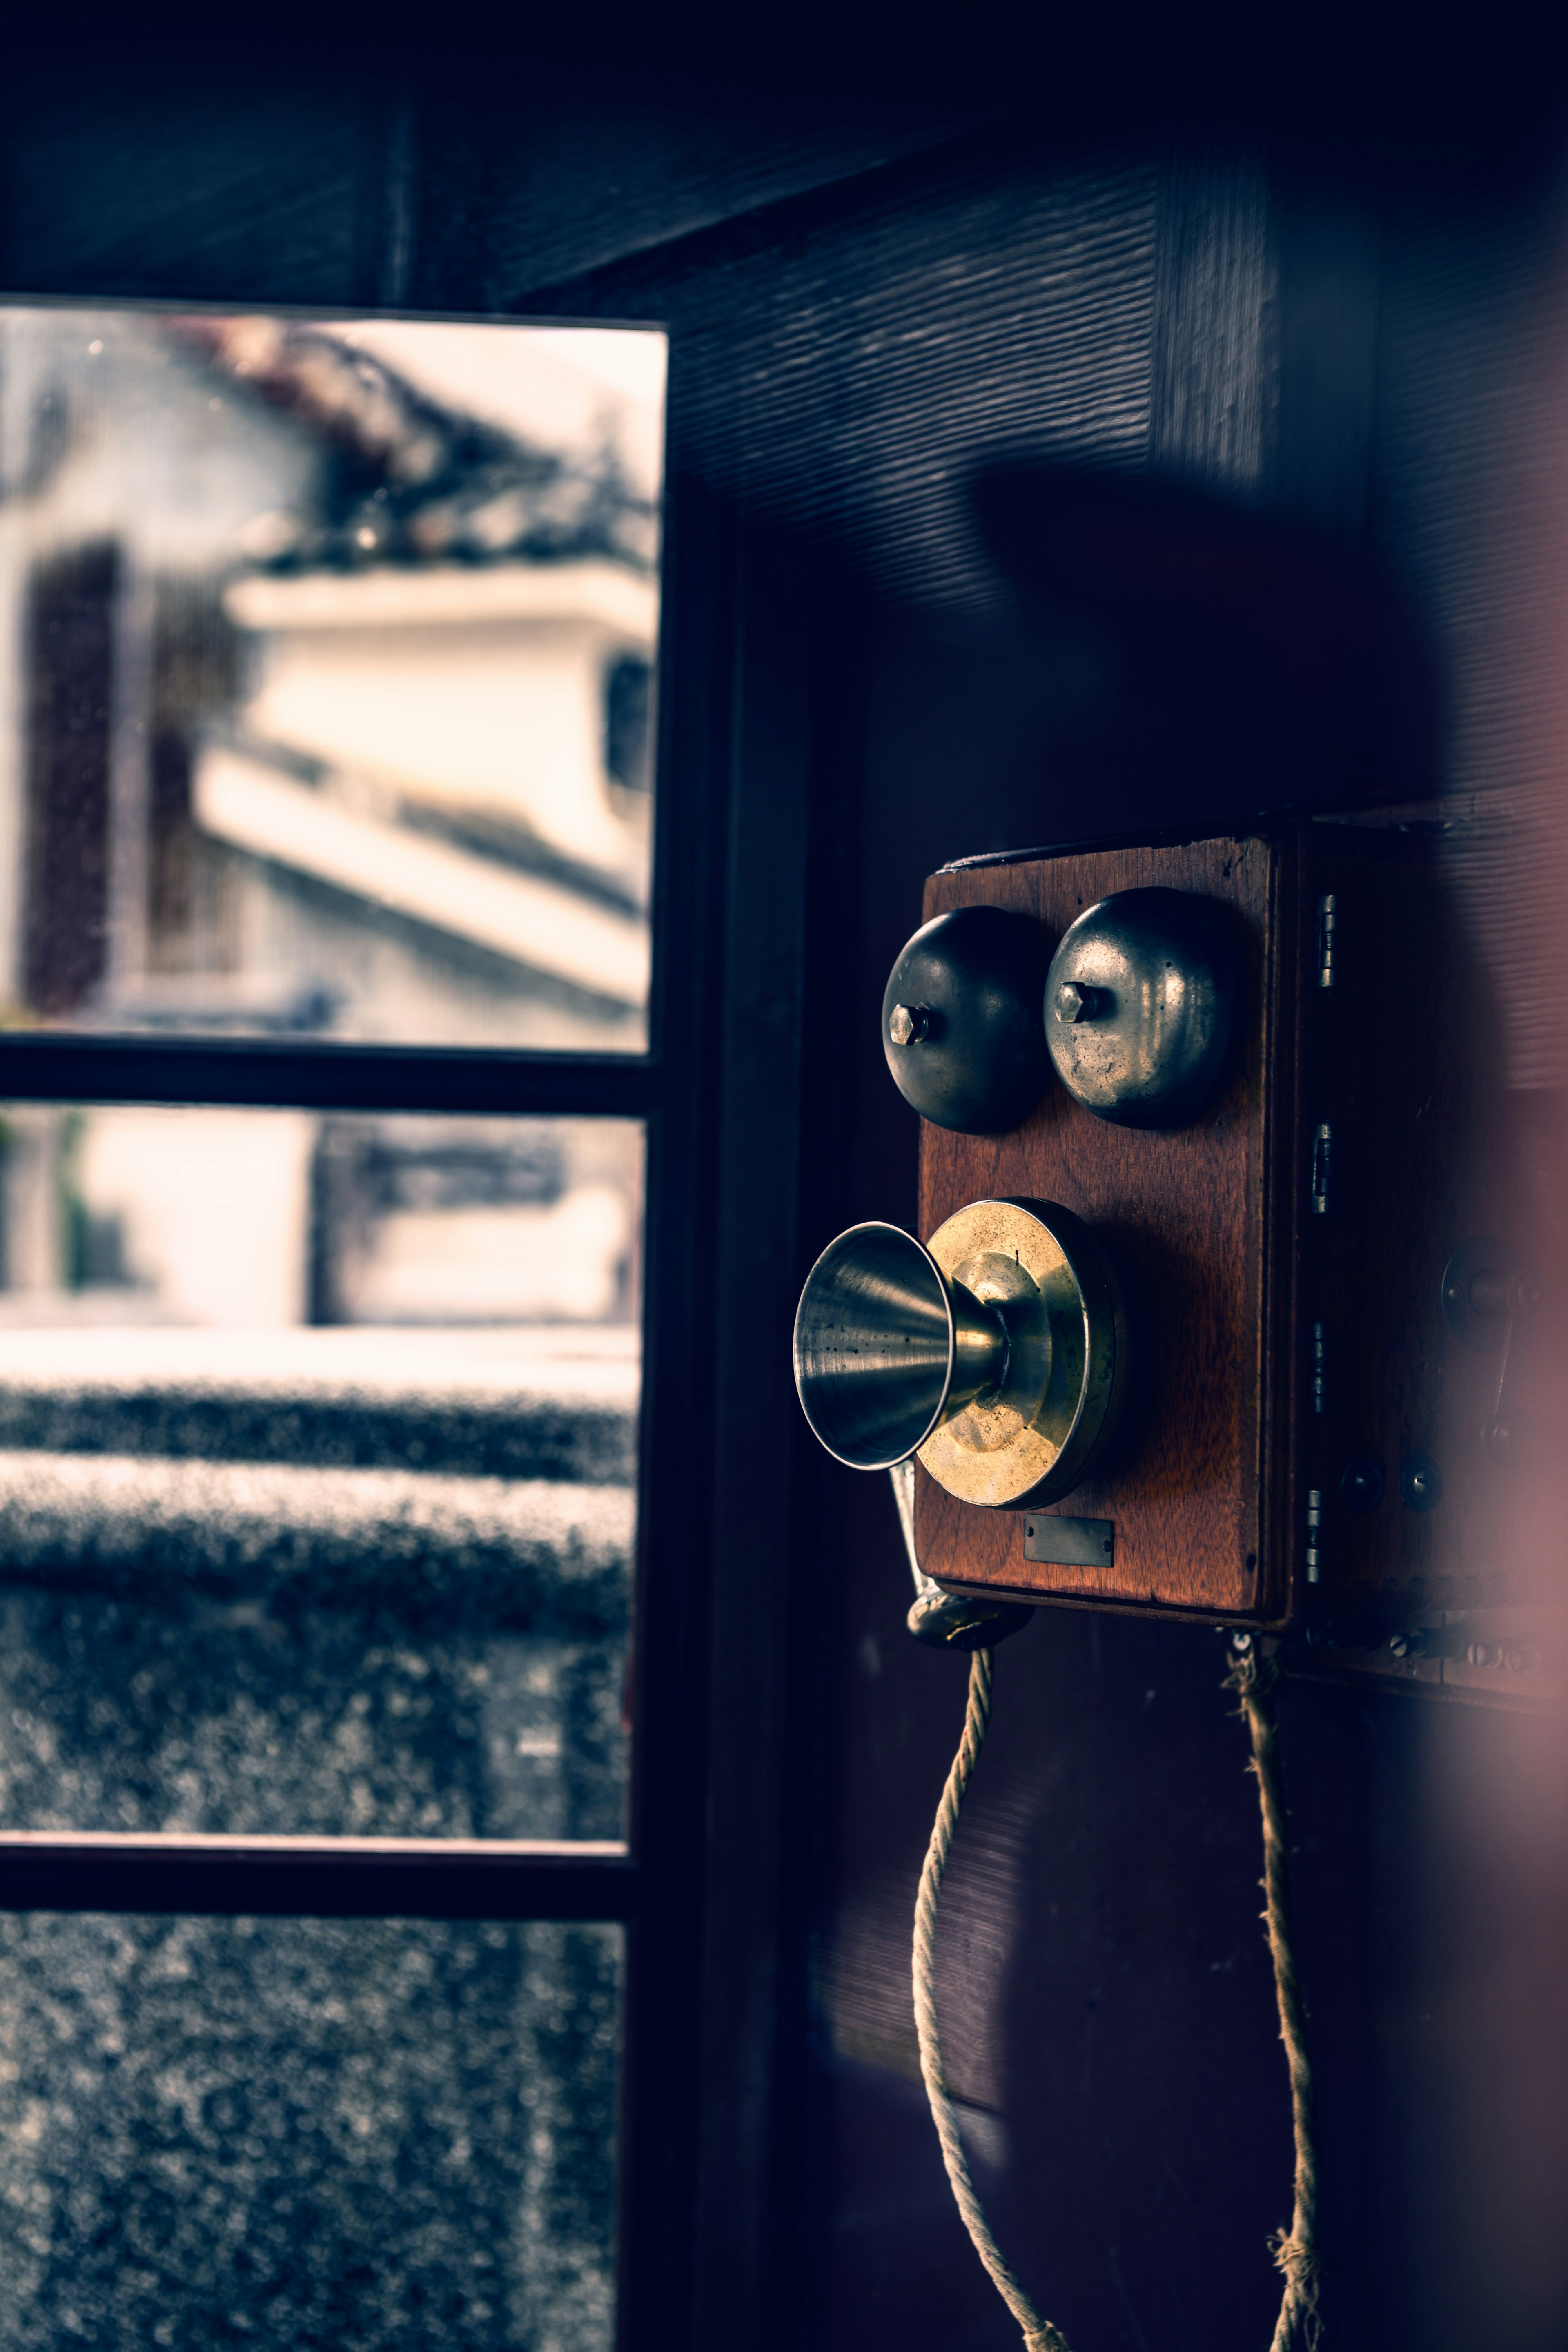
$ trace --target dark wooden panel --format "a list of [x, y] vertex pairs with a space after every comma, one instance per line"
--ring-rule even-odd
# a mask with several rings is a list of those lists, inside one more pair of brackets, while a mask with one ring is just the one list
[[[1560, 1341], [1549, 1307], [1489, 1350], [1463, 1347], [1446, 1326], [1440, 1280], [1451, 1250], [1471, 1236], [1494, 1236], [1552, 1290], [1558, 1213], [1550, 1194], [1530, 1197], [1529, 1099], [1506, 1089], [1505, 1026], [1458, 919], [1444, 857], [1416, 837], [1340, 826], [1314, 828], [1312, 891], [1335, 894], [1336, 986], [1308, 991], [1305, 1129], [1325, 1118], [1335, 1129], [1330, 1212], [1305, 1221], [1301, 1309], [1304, 1332], [1322, 1324], [1324, 1408], [1305, 1417], [1302, 1487], [1321, 1494], [1321, 1582], [1316, 1603], [1324, 1623], [1363, 1633], [1366, 1664], [1405, 1679], [1521, 1696], [1559, 1688], [1561, 1643], [1538, 1615], [1560, 1581], [1552, 1539], [1564, 1502], [1562, 1433], [1551, 1416], [1561, 1390]], [[1457, 1655], [1397, 1661], [1374, 1642], [1377, 1623], [1439, 1630], [1448, 1612], [1466, 1612]], [[1401, 1496], [1401, 1471], [1417, 1454], [1436, 1461], [1443, 1482], [1436, 1508], [1415, 1510]], [[1525, 1675], [1471, 1666], [1464, 1654], [1472, 1635], [1500, 1650], [1542, 1656]], [[1352, 1508], [1343, 1486], [1352, 1461], [1373, 1464], [1384, 1483], [1374, 1508]], [[1505, 1452], [1484, 1441], [1500, 1404], [1513, 1441]]]
[[806, 115], [760, 95], [689, 80], [595, 75], [556, 65], [500, 94], [447, 88], [432, 92], [418, 127], [418, 247], [410, 299], [439, 308], [507, 309], [527, 295], [787, 198], [868, 171], [957, 131], [963, 117], [938, 104], [836, 106]]
[[0, 288], [16, 292], [342, 305], [375, 299], [374, 244], [380, 232], [381, 115], [350, 83], [272, 85], [263, 77], [205, 79], [188, 68], [151, 76], [128, 68], [110, 89], [79, 77], [13, 84], [5, 108], [0, 192]]
[[1456, 845], [1450, 866], [1465, 922], [1498, 1001], [1510, 1084], [1520, 1088], [1561, 1087], [1568, 1078], [1568, 1032], [1561, 1016], [1568, 984], [1568, 934], [1560, 919], [1568, 877], [1562, 781], [1568, 737], [1568, 667], [1561, 658], [1568, 616], [1568, 318], [1562, 299], [1562, 212], [1552, 184], [1464, 205], [1408, 194], [1390, 209], [1384, 237], [1375, 419], [1375, 535], [1425, 603], [1446, 665], [1448, 710], [1445, 791], [1468, 797], [1483, 824]]
[[922, 1565], [942, 1582], [1242, 1618], [1282, 1617], [1289, 1596], [1289, 1518], [1282, 1491], [1290, 1352], [1279, 1268], [1266, 1248], [1265, 1224], [1276, 1184], [1277, 1121], [1289, 1118], [1290, 1041], [1279, 1034], [1289, 1009], [1292, 860], [1279, 844], [1228, 838], [1177, 846], [1112, 850], [938, 875], [927, 888], [926, 918], [957, 905], [990, 902], [1034, 913], [1057, 937], [1084, 907], [1115, 890], [1159, 884], [1197, 891], [1227, 909], [1241, 975], [1239, 1034], [1228, 1080], [1200, 1119], [1185, 1129], [1144, 1133], [1097, 1120], [1054, 1085], [1021, 1131], [1000, 1139], [966, 1137], [921, 1127], [921, 1235], [972, 1199], [1014, 1195], [1059, 1201], [1103, 1235], [1127, 1286], [1136, 1371], [1128, 1413], [1111, 1465], [1074, 1490], [1059, 1509], [1115, 1521], [1115, 1559], [1108, 1569], [1026, 1563], [1022, 1516], [962, 1505], [919, 1473], [916, 1524]]
[[734, 806], [728, 847], [726, 965], [723, 992], [725, 1116], [718, 1156], [720, 1188], [714, 1256], [728, 1271], [714, 1298], [713, 1546], [721, 1569], [712, 1581], [711, 1752], [722, 1764], [707, 1801], [709, 1867], [724, 1894], [710, 1909], [704, 1958], [703, 2067], [710, 2086], [697, 2225], [711, 2252], [700, 2283], [695, 2342], [759, 2340], [777, 2315], [779, 2148], [768, 2133], [772, 2118], [787, 2133], [794, 2099], [790, 2049], [759, 1987], [778, 1987], [788, 1966], [783, 1892], [798, 1858], [803, 1733], [791, 1706], [792, 1650], [799, 1641], [797, 1468], [810, 1439], [794, 1405], [788, 1348], [774, 1341], [791, 1324], [800, 1233], [801, 1160], [780, 1141], [800, 1131], [813, 1027], [805, 1019], [814, 685], [811, 636], [820, 622], [804, 586], [769, 550], [752, 549], [742, 565]]
[[1278, 442], [1274, 483], [1281, 509], [1354, 540], [1365, 533], [1371, 499], [1373, 440], [1376, 404], [1382, 223], [1371, 200], [1288, 184], [1272, 191], [1278, 285]]
[[801, 200], [559, 289], [553, 299], [564, 315], [664, 319], [671, 325], [670, 459], [729, 502], [805, 540], [826, 562], [851, 566], [881, 592], [930, 607], [1006, 609], [1014, 598], [980, 542], [967, 496], [973, 475], [985, 462], [1026, 449], [1039, 457], [1137, 465], [1148, 455], [1157, 173], [1152, 161], [1043, 156], [1012, 138], [978, 140], [890, 167], [847, 190]]
[[1268, 191], [1261, 163], [1250, 157], [1211, 153], [1169, 159], [1160, 179], [1150, 454], [1160, 467], [1243, 493], [1265, 490], [1274, 471], [1275, 354], [1265, 323], [1276, 292]]

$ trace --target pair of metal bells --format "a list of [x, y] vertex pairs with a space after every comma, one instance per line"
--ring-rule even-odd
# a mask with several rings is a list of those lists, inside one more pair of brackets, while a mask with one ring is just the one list
[[1087, 1475], [1111, 1438], [1127, 1378], [1124, 1310], [1113, 1274], [1093, 1234], [1059, 1204], [1002, 1200], [971, 1203], [942, 1225], [925, 1246], [898, 1226], [870, 1222], [845, 1232], [818, 1258], [803, 1290], [795, 1328], [795, 1373], [801, 1402], [813, 1431], [836, 1459], [860, 1470], [885, 1470], [916, 1455], [937, 1483], [964, 1501], [997, 1508], [1042, 1504], [1067, 1493]]
[[1233, 1026], [1235, 987], [1232, 958], [1215, 908], [1193, 894], [1152, 887], [1117, 893], [1089, 908], [1065, 932], [1052, 955], [1044, 926], [1029, 916], [986, 905], [955, 909], [926, 924], [907, 944], [889, 976], [882, 1013], [883, 1047], [895, 1082], [914, 1108], [934, 1124], [965, 1133], [1002, 1133], [1021, 1125], [1056, 1075], [1076, 1100], [1098, 1118], [1136, 1128], [1178, 1127], [1194, 1117], [1220, 1077]]

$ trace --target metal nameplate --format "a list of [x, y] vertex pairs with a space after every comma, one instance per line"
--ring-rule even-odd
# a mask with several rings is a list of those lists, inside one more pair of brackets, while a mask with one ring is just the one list
[[1108, 1519], [1064, 1517], [1050, 1513], [1024, 1514], [1025, 1557], [1028, 1561], [1066, 1566], [1109, 1566], [1114, 1561], [1114, 1523]]

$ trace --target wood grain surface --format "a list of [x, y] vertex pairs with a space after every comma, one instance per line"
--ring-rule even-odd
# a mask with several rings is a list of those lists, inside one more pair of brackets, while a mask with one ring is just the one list
[[[1526, 1195], [1519, 1095], [1505, 1087], [1504, 1024], [1457, 920], [1448, 880], [1419, 836], [1325, 824], [1312, 829], [1312, 889], [1336, 895], [1335, 989], [1310, 992], [1305, 1058], [1305, 1118], [1332, 1122], [1336, 1160], [1329, 1213], [1306, 1221], [1301, 1309], [1305, 1330], [1323, 1326], [1324, 1409], [1303, 1422], [1304, 1483], [1322, 1494], [1322, 1604], [1342, 1620], [1370, 1611], [1415, 1623], [1424, 1612], [1516, 1607], [1542, 1598], [1541, 1442], [1529, 1408], [1540, 1388], [1543, 1317], [1515, 1325], [1505, 1355], [1501, 1320], [1491, 1349], [1463, 1347], [1445, 1324], [1439, 1285], [1450, 1251], [1470, 1236], [1496, 1236], [1519, 1265], [1541, 1274], [1549, 1241]], [[1435, 1510], [1414, 1510], [1401, 1495], [1401, 1473], [1418, 1455], [1438, 1464], [1442, 1499]], [[1345, 1470], [1355, 1460], [1374, 1465], [1384, 1486], [1375, 1508], [1354, 1510], [1344, 1495]], [[1502, 1402], [1514, 1443], [1506, 1452], [1490, 1451], [1482, 1437]]]
[[1223, 909], [1239, 967], [1238, 1021], [1226, 1079], [1194, 1124], [1179, 1129], [1141, 1132], [1096, 1119], [1054, 1084], [1021, 1130], [996, 1139], [921, 1128], [920, 1231], [924, 1237], [969, 1200], [1008, 1195], [1059, 1202], [1086, 1219], [1106, 1243], [1126, 1290], [1133, 1357], [1132, 1389], [1112, 1459], [1054, 1508], [1114, 1521], [1116, 1550], [1110, 1567], [1026, 1564], [1021, 1515], [966, 1507], [918, 1473], [917, 1536], [923, 1567], [945, 1585], [1028, 1593], [1029, 1597], [1216, 1615], [1229, 1622], [1281, 1622], [1291, 1603], [1289, 1440], [1295, 1351], [1290, 1325], [1291, 1190], [1279, 1164], [1295, 1120], [1293, 1014], [1297, 925], [1295, 845], [1289, 835], [1100, 851], [978, 866], [936, 875], [926, 887], [925, 918], [964, 904], [995, 904], [1037, 915], [1055, 940], [1085, 907], [1116, 890], [1157, 885], [1194, 891]]

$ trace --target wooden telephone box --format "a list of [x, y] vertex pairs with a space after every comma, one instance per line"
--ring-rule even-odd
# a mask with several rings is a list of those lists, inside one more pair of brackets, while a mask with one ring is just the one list
[[1320, 823], [1240, 836], [968, 860], [931, 877], [924, 917], [989, 905], [1033, 916], [1054, 940], [1095, 901], [1151, 886], [1200, 895], [1221, 919], [1235, 955], [1237, 1008], [1226, 1074], [1188, 1124], [1150, 1129], [1110, 1124], [1052, 1085], [1014, 1132], [974, 1135], [921, 1122], [919, 1234], [926, 1240], [964, 1203], [1004, 1197], [1061, 1203], [1090, 1226], [1117, 1268], [1125, 1295], [1131, 1374], [1115, 1444], [1071, 1494], [1032, 1509], [977, 1509], [916, 1468], [915, 1528], [921, 1568], [950, 1591], [1155, 1612], [1263, 1629], [1307, 1628], [1321, 1657], [1380, 1657], [1384, 1670], [1426, 1681], [1487, 1682], [1492, 1659], [1473, 1664], [1475, 1612], [1504, 1613], [1514, 1627], [1479, 1645], [1503, 1654], [1542, 1596], [1507, 1533], [1519, 1495], [1505, 1379], [1530, 1298], [1528, 1235], [1519, 1231], [1483, 993], [1461, 947], [1431, 834], [1415, 826]]

